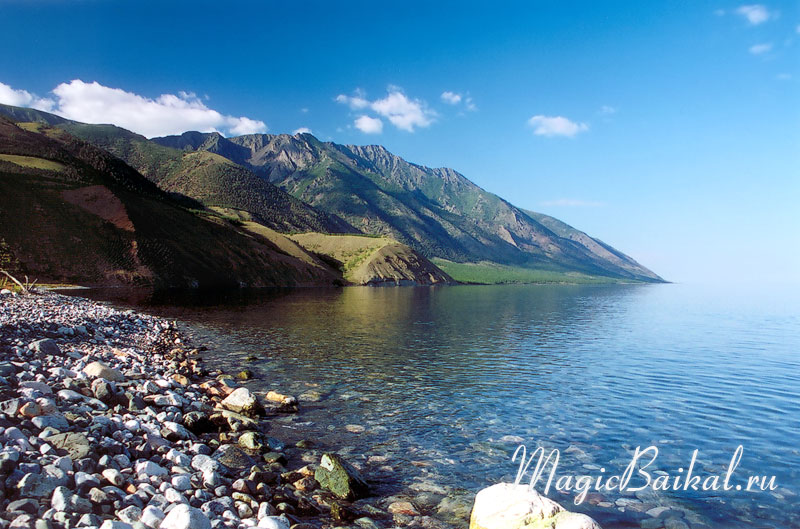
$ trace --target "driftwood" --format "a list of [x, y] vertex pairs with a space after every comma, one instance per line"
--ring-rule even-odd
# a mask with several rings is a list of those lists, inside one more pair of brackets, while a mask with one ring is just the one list
[[25, 276], [25, 282], [24, 284], [9, 273], [5, 270], [0, 270], [0, 273], [4, 274], [8, 278], [19, 286], [23, 294], [30, 294], [32, 289], [37, 281], [29, 282], [28, 276]]

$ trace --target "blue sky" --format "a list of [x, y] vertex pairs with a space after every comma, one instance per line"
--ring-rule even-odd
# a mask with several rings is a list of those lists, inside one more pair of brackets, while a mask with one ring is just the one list
[[431, 3], [323, 2], [162, 3], [114, 1], [50, 2], [0, 0], [0, 102], [47, 108], [82, 121], [114, 122], [150, 136], [187, 129], [217, 129], [227, 134], [265, 130], [276, 133], [308, 128], [320, 139], [346, 143], [379, 143], [414, 163], [455, 168], [480, 185], [519, 206], [551, 214], [623, 250], [668, 279], [679, 281], [800, 281], [800, 2], [607, 2]]

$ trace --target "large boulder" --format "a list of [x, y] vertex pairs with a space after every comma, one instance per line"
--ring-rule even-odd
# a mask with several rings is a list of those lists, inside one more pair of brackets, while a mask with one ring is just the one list
[[527, 485], [516, 485], [509, 483], [501, 483], [481, 490], [476, 496], [470, 520], [470, 529], [602, 529], [593, 519], [585, 515], [566, 511], [557, 503], [541, 495]]
[[46, 437], [45, 440], [54, 447], [65, 450], [73, 460], [78, 460], [87, 457], [91, 449], [88, 439], [83, 433], [63, 433]]
[[255, 395], [246, 388], [240, 387], [227, 396], [221, 403], [224, 408], [234, 412], [249, 416], [256, 416], [263, 413], [263, 407]]
[[324, 453], [321, 459], [320, 465], [315, 472], [315, 478], [323, 488], [328, 490], [340, 498], [352, 501], [361, 497], [366, 496], [369, 492], [369, 488], [367, 483], [357, 470], [338, 455], [329, 453]]

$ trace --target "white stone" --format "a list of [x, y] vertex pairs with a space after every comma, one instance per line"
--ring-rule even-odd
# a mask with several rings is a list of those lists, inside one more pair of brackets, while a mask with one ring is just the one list
[[151, 461], [147, 460], [142, 460], [137, 462], [135, 466], [135, 470], [138, 475], [155, 476], [163, 476], [168, 474], [168, 470], [161, 466]]
[[266, 517], [271, 516], [277, 514], [277, 511], [274, 506], [267, 502], [263, 502], [259, 504], [257, 515], [258, 521]]
[[81, 401], [85, 399], [85, 396], [77, 392], [72, 390], [68, 390], [64, 389], [59, 391], [57, 395], [61, 399], [69, 401]]
[[173, 477], [171, 481], [172, 487], [177, 490], [182, 492], [187, 491], [192, 489], [191, 479], [188, 474], [181, 474]]
[[117, 516], [124, 522], [132, 524], [140, 520], [142, 515], [142, 510], [136, 506], [132, 505], [117, 512]]
[[[160, 529], [211, 529], [211, 523], [204, 513], [198, 509], [185, 504], [181, 504], [173, 508], [162, 521], [160, 525]], [[288, 525], [285, 529], [289, 529]]]
[[556, 529], [600, 529], [599, 525], [588, 516], [567, 512], [557, 503], [542, 496], [525, 484], [516, 485], [509, 483], [501, 483], [481, 490], [476, 496], [470, 520], [470, 529], [523, 529], [536, 526], [549, 527]]
[[51, 500], [51, 507], [57, 511], [61, 512], [65, 511], [69, 508], [71, 497], [72, 499], [73, 494], [67, 487], [59, 486], [54, 491]]
[[113, 520], [105, 520], [99, 529], [133, 529], [132, 525], [121, 521]]
[[163, 424], [166, 429], [174, 434], [181, 440], [192, 439], [196, 439], [196, 437], [183, 426], [177, 422], [169, 421], [165, 421]]
[[189, 468], [191, 464], [192, 459], [190, 457], [183, 453], [174, 449], [170, 449], [166, 456], [167, 459], [172, 462], [177, 466]]
[[49, 427], [62, 431], [69, 428], [69, 423], [63, 415], [59, 414], [54, 414], [50, 415], [43, 415], [32, 418], [31, 421], [37, 428], [42, 429]]
[[120, 487], [125, 483], [125, 480], [121, 473], [118, 470], [111, 468], [102, 471], [102, 476], [110, 483], [115, 486]]
[[188, 500], [179, 492], [173, 488], [169, 486], [163, 493], [167, 500], [171, 503], [188, 503]]
[[251, 393], [247, 388], [242, 387], [235, 390], [221, 402], [222, 406], [227, 409], [235, 412], [250, 415], [256, 414], [261, 408], [256, 396]]
[[198, 454], [192, 458], [191, 465], [193, 469], [200, 471], [204, 473], [214, 471], [218, 471], [220, 468], [220, 464], [214, 459], [207, 455]]
[[206, 488], [215, 488], [223, 484], [223, 480], [221, 475], [217, 472], [212, 470], [202, 472], [203, 478], [203, 486]]
[[47, 384], [42, 382], [32, 381], [24, 381], [19, 383], [19, 387], [23, 389], [28, 389], [33, 391], [38, 392], [44, 395], [49, 395], [53, 394], [51, 387]]
[[123, 381], [125, 378], [121, 372], [106, 365], [100, 362], [95, 361], [87, 365], [83, 370], [86, 375], [93, 378], [102, 378], [112, 382]]
[[143, 511], [140, 520], [144, 525], [152, 529], [158, 528], [166, 515], [162, 510], [149, 504]]
[[257, 527], [264, 529], [290, 529], [290, 524], [288, 520], [285, 516], [267, 516], [260, 519]]

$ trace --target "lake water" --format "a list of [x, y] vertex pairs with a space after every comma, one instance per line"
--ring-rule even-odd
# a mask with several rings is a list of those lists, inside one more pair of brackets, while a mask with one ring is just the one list
[[[509, 460], [518, 444], [560, 449], [558, 475], [608, 475], [623, 472], [635, 447], [658, 446], [659, 456], [647, 470], [653, 475], [683, 476], [695, 449], [699, 451], [693, 473], [700, 476], [723, 475], [738, 445], [744, 450], [730, 484], [746, 486], [748, 475], [776, 476], [774, 491], [640, 491], [635, 494], [601, 490], [579, 506], [570, 505], [575, 494], [551, 490], [550, 496], [570, 508], [590, 514], [606, 527], [659, 527], [646, 511], [661, 505], [671, 508], [661, 518], [680, 518], [688, 527], [800, 527], [800, 299], [799, 292], [768, 288], [705, 288], [683, 285], [531, 286], [469, 286], [426, 288], [359, 288], [277, 291], [225, 299], [198, 293], [190, 298], [117, 291], [94, 291], [88, 295], [132, 304], [181, 321], [198, 342], [211, 347], [205, 359], [229, 371], [247, 366], [258, 375], [249, 387], [264, 390], [276, 388], [307, 399], [300, 414], [275, 423], [289, 437], [293, 429], [322, 443], [342, 448], [349, 458], [364, 464], [369, 476], [391, 487], [421, 490], [444, 486], [451, 496], [472, 493], [500, 480], [513, 480], [517, 467]], [[244, 361], [252, 353], [260, 357], [258, 362]]]

